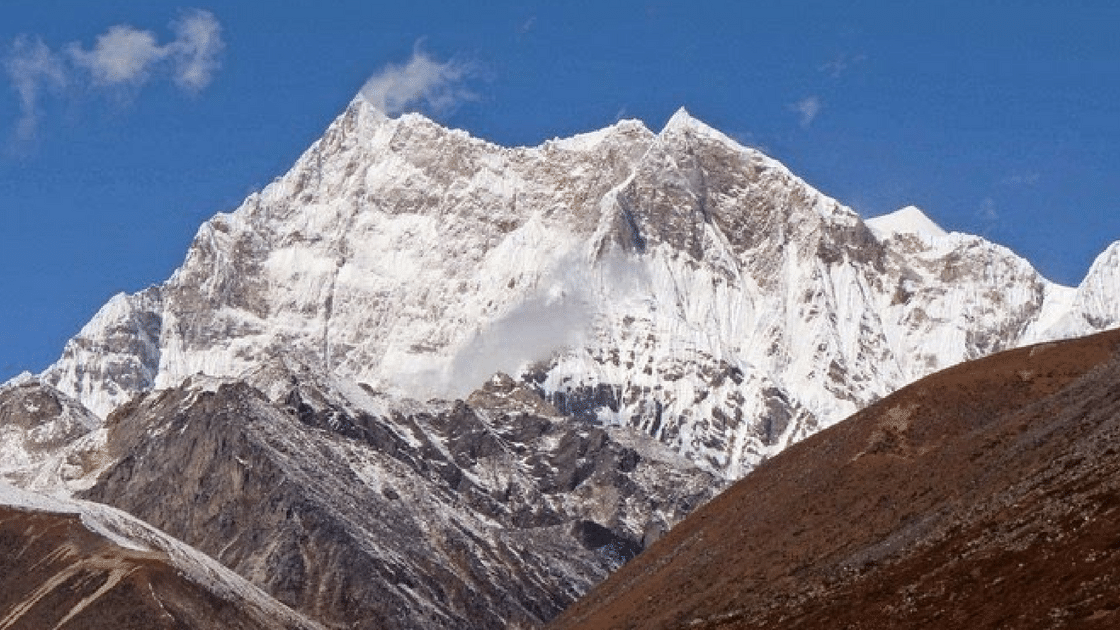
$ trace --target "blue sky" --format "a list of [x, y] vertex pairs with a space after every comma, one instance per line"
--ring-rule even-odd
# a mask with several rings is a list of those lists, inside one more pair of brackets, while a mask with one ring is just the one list
[[724, 132], [777, 158], [816, 187], [870, 217], [913, 203], [946, 228], [980, 234], [1018, 251], [1052, 280], [1076, 285], [1098, 252], [1120, 236], [1120, 12], [1113, 2], [743, 2], [375, 2], [364, 0], [182, 3], [159, 0], [6, 0], [0, 10], [0, 294], [0, 379], [47, 366], [70, 338], [112, 294], [161, 282], [179, 265], [199, 224], [284, 172], [372, 76], [389, 96], [420, 82], [433, 98], [398, 103], [502, 145], [528, 145], [635, 117], [657, 130], [680, 105]]

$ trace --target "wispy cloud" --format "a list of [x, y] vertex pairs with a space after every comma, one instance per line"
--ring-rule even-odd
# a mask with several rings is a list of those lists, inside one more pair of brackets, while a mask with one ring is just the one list
[[14, 41], [9, 54], [4, 63], [4, 68], [12, 83], [13, 88], [19, 96], [21, 113], [16, 130], [17, 137], [24, 142], [35, 136], [39, 118], [39, 100], [44, 89], [62, 89], [67, 83], [66, 71], [62, 59], [39, 39], [21, 36]]
[[220, 66], [219, 56], [225, 46], [221, 36], [221, 26], [210, 12], [199, 10], [192, 10], [183, 14], [181, 18], [173, 23], [172, 27], [178, 37], [170, 46], [175, 69], [174, 80], [181, 88], [196, 93], [207, 87]]
[[88, 72], [95, 85], [108, 86], [130, 83], [142, 83], [148, 79], [150, 68], [164, 57], [164, 49], [156, 43], [155, 35], [147, 31], [140, 31], [126, 25], [112, 26], [106, 33], [99, 36], [93, 49], [86, 51], [77, 43], [70, 44], [65, 51], [76, 66]]
[[210, 12], [194, 9], [183, 12], [170, 26], [176, 38], [161, 45], [154, 33], [123, 24], [113, 26], [97, 37], [93, 46], [87, 49], [79, 42], [71, 42], [55, 52], [38, 37], [21, 36], [15, 40], [3, 65], [13, 87], [20, 96], [21, 117], [17, 127], [17, 136], [25, 140], [33, 136], [38, 125], [40, 97], [46, 89], [56, 89], [86, 83], [99, 88], [139, 87], [154, 77], [168, 76], [179, 88], [195, 94], [208, 86], [220, 66], [220, 54], [224, 48], [219, 21]]
[[864, 54], [849, 55], [845, 53], [839, 55], [828, 62], [820, 66], [819, 70], [826, 73], [833, 78], [836, 79], [840, 77], [853, 67], [865, 61], [868, 57]]
[[182, 89], [197, 92], [208, 85], [219, 66], [218, 56], [224, 47], [220, 25], [211, 13], [200, 10], [190, 10], [171, 24], [177, 38], [163, 45], [158, 44], [154, 33], [127, 25], [113, 26], [97, 38], [96, 44], [88, 51], [76, 42], [67, 46], [66, 51], [74, 66], [86, 70], [95, 85], [107, 86], [144, 83], [156, 72], [167, 72]]
[[448, 112], [464, 102], [478, 99], [466, 86], [467, 80], [477, 75], [477, 69], [473, 64], [456, 60], [440, 61], [430, 56], [417, 44], [410, 59], [404, 65], [388, 64], [368, 79], [361, 90], [361, 94], [372, 104], [387, 114], [394, 115], [419, 106], [440, 113]]
[[1000, 219], [1000, 214], [996, 206], [995, 200], [991, 197], [985, 197], [982, 201], [976, 213], [977, 217], [984, 222], [992, 223]]
[[1041, 178], [1040, 173], [1034, 172], [1028, 173], [1013, 173], [1000, 180], [999, 183], [1005, 186], [1016, 187], [1032, 187], [1038, 184]]
[[799, 114], [801, 128], [808, 128], [813, 122], [819, 114], [823, 106], [819, 97], [813, 95], [802, 99], [788, 106], [791, 110]]

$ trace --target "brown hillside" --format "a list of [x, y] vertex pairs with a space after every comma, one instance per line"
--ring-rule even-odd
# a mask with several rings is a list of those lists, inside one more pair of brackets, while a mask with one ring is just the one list
[[163, 552], [126, 549], [84, 527], [80, 515], [32, 511], [0, 506], [0, 628], [7, 630], [82, 629], [149, 630], [265, 630], [293, 627], [287, 620], [265, 616], [242, 601], [225, 600], [182, 575]]
[[762, 628], [1118, 628], [1120, 622], [1120, 330], [1085, 338], [1019, 349], [948, 369], [907, 387], [832, 428], [787, 449], [677, 526], [665, 537], [568, 610], [550, 629], [660, 628], [729, 629]]

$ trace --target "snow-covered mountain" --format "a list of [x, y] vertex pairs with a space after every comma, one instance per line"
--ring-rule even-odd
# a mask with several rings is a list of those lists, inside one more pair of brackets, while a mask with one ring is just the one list
[[166, 283], [109, 300], [44, 373], [0, 385], [0, 481], [122, 508], [207, 553], [293, 609], [331, 627], [533, 627], [545, 621], [723, 487], [774, 453], [934, 370], [1024, 343], [1081, 334], [1120, 325], [1120, 242], [1104, 252], [1079, 288], [1055, 286], [1012, 252], [978, 237], [945, 231], [912, 206], [869, 221], [812, 188], [780, 164], [679, 111], [659, 133], [635, 121], [529, 148], [502, 148], [412, 114], [389, 119], [359, 96], [285, 176], [200, 228], [183, 264]]
[[1013, 252], [978, 237], [943, 231], [913, 207], [865, 223], [856, 213], [812, 188], [780, 164], [679, 111], [658, 134], [635, 121], [531, 148], [502, 148], [412, 114], [389, 119], [359, 96], [287, 173], [229, 214], [219, 214], [201, 226], [182, 266], [164, 283], [135, 294], [115, 296], [81, 331], [41, 378], [103, 417], [138, 393], [178, 385], [192, 374], [236, 378], [274, 358], [287, 358], [392, 395], [450, 398], [465, 396], [498, 370], [516, 375], [566, 414], [640, 428], [691, 458], [733, 479], [788, 445], [933, 370], [1027, 342], [1086, 333], [1120, 324], [1120, 244], [1108, 249], [1078, 289], [1053, 285]]

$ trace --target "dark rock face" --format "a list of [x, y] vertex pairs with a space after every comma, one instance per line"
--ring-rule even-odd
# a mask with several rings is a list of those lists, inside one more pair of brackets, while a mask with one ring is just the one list
[[1085, 338], [1015, 350], [946, 370], [905, 388], [843, 422], [782, 452], [685, 520], [548, 626], [559, 629], [656, 628], [741, 629], [788, 628], [1114, 628], [1120, 626], [1120, 549], [1116, 543], [1120, 513], [1120, 330]]
[[642, 549], [642, 542], [619, 536], [614, 532], [592, 521], [582, 520], [576, 522], [572, 529], [572, 533], [586, 548], [601, 550], [605, 553], [615, 554], [621, 564], [635, 557]]
[[314, 626], [263, 613], [236, 597], [224, 597], [187, 576], [161, 550], [141, 551], [122, 547], [85, 527], [79, 514], [64, 514], [0, 506], [0, 554], [4, 559], [0, 579], [0, 622], [4, 628], [30, 630], [46, 628], [144, 630], [274, 630], [282, 628], [310, 628]]
[[506, 377], [497, 377], [466, 402], [415, 405], [411, 408], [377, 409], [368, 392], [352, 386], [344, 393], [328, 384], [290, 379], [287, 393], [272, 399], [246, 383], [228, 383], [205, 392], [187, 387], [144, 396], [109, 417], [110, 445], [119, 460], [84, 497], [125, 509], [210, 554], [286, 604], [332, 627], [483, 628], [533, 627], [548, 620], [638, 551], [649, 531], [664, 531], [722, 487], [715, 476], [684, 463], [651, 439], [623, 429], [609, 429], [558, 416], [544, 400]]

